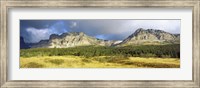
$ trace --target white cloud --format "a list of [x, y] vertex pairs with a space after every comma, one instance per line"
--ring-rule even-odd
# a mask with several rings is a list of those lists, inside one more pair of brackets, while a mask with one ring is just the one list
[[72, 21], [71, 23], [70, 21], [69, 27], [73, 29], [73, 28], [77, 27], [77, 22]]
[[134, 20], [132, 21], [131, 21], [129, 25], [133, 26], [131, 27], [135, 29], [138, 28], [153, 29], [165, 30], [164, 31], [172, 33], [180, 33], [180, 25], [181, 27], [180, 22], [180, 20]]
[[26, 31], [23, 35], [25, 38], [25, 42], [38, 42], [41, 40], [48, 39], [51, 34], [61, 34], [65, 32], [83, 32], [87, 34], [88, 35], [104, 39], [113, 40], [120, 40], [124, 39], [134, 32], [139, 28], [150, 29], [156, 29], [163, 30], [170, 33], [179, 34], [180, 32], [181, 20], [109, 20], [105, 19], [107, 20], [73, 20], [59, 21], [54, 24], [50, 25], [46, 25], [46, 28], [40, 29], [35, 28], [33, 27], [29, 27], [25, 29]]
[[108, 37], [111, 39], [123, 39], [127, 37], [131, 34], [135, 32], [138, 28], [151, 29], [156, 29], [163, 30], [170, 33], [179, 34], [180, 32], [180, 20], [82, 20], [78, 22], [80, 27], [81, 28], [75, 29], [75, 31], [79, 31], [87, 33], [92, 36], [97, 36], [101, 35], [101, 38], [103, 34], [104, 36], [102, 37], [107, 37], [104, 35], [115, 35], [115, 37]]
[[26, 30], [29, 36], [30, 37], [26, 37], [28, 38], [32, 41], [30, 42], [39, 42], [40, 40], [44, 40], [49, 38], [49, 37], [52, 33], [51, 34], [48, 28], [42, 29], [38, 29], [31, 27], [29, 28], [26, 29]]

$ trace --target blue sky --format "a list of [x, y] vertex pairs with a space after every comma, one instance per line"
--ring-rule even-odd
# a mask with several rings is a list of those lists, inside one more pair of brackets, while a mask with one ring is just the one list
[[99, 20], [20, 20], [20, 36], [24, 37], [25, 42], [28, 43], [35, 43], [40, 41], [41, 40], [49, 39], [49, 36], [52, 34], [61, 34], [67, 32], [83, 32], [88, 35], [91, 36], [101, 39], [108, 40], [122, 40], [124, 39], [133, 33], [139, 28], [150, 29], [156, 29], [163, 30], [170, 33], [176, 34], [180, 34], [180, 20], [103, 20], [97, 19]]

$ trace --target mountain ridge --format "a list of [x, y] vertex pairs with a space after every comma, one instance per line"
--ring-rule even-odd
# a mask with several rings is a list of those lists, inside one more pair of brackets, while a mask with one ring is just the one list
[[96, 38], [88, 35], [82, 32], [69, 32], [61, 34], [62, 35], [54, 34], [50, 35], [49, 39], [45, 40], [42, 40], [37, 43], [31, 45], [31, 48], [64, 48], [80, 46], [86, 46], [90, 45], [101, 46], [118, 46], [135, 45], [146, 45], [166, 44], [179, 44], [180, 42], [180, 34], [174, 34], [157, 29], [147, 29], [139, 28], [134, 32], [122, 41], [106, 40]]
[[162, 31], [164, 30], [152, 29], [146, 29], [140, 28], [137, 30], [132, 34], [125, 39], [119, 44], [117, 45], [143, 45], [148, 44], [148, 43], [153, 45], [154, 44], [178, 44], [180, 41], [180, 34], [172, 34], [168, 32]]
[[98, 46], [111, 46], [114, 42], [115, 44], [115, 41], [105, 40], [95, 38], [87, 35], [82, 32], [72, 32], [70, 33], [64, 33], [60, 35], [54, 34], [50, 35], [49, 40], [41, 40], [40, 42], [33, 45], [32, 46], [31, 48], [65, 48], [79, 46], [97, 45]]

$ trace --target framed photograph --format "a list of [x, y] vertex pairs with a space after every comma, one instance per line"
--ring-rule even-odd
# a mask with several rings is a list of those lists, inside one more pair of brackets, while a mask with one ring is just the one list
[[200, 1], [198, 0], [140, 0], [85, 0], [87, 1], [79, 0], [34, 0], [30, 1], [22, 0], [1, 0], [0, 5], [0, 15], [1, 19], [0, 26], [0, 60], [1, 64], [0, 66], [1, 74], [0, 78], [1, 82], [0, 86], [3, 88], [16, 87], [23, 87], [27, 88], [32, 87], [87, 87], [142, 87], [140, 88], [148, 87], [152, 88], [157, 87], [168, 87], [172, 88], [179, 87], [200, 88], [200, 70], [199, 66], [200, 62], [199, 57], [200, 44], [199, 35], [200, 31], [199, 27], [200, 21]]

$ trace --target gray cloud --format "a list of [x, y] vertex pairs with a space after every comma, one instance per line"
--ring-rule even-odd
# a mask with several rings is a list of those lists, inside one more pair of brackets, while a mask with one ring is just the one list
[[61, 34], [65, 32], [83, 32], [87, 34], [88, 35], [99, 38], [109, 40], [122, 40], [129, 36], [131, 34], [135, 32], [138, 28], [151, 29], [157, 29], [164, 30], [164, 31], [176, 34], [179, 34], [180, 32], [180, 20], [52, 20], [39, 20], [41, 21], [36, 20], [36, 21], [31, 20], [27, 20], [24, 22], [20, 22], [20, 32], [21, 36], [23, 36], [26, 42], [37, 42], [43, 39], [48, 39], [51, 34]]
[[97, 36], [97, 37], [101, 36], [101, 38], [105, 38], [113, 40], [121, 40], [127, 37], [131, 34], [136, 30], [139, 28], [152, 29], [157, 29], [164, 30], [164, 31], [176, 34], [179, 34], [180, 32], [180, 20], [81, 20], [77, 22], [78, 24], [76, 25], [80, 27], [76, 29], [73, 30], [75, 31], [88, 33], [86, 34], [93, 36]]

